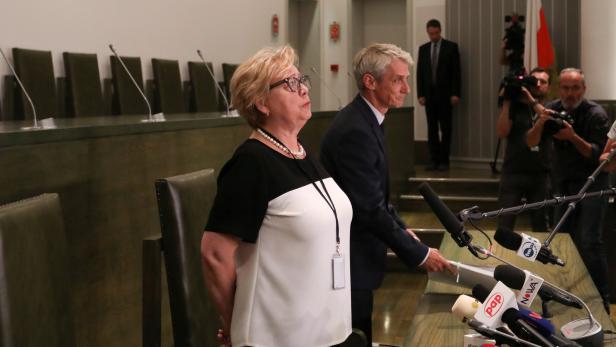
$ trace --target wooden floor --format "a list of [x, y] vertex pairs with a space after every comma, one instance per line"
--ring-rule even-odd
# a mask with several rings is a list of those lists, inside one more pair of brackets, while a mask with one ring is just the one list
[[373, 341], [385, 344], [397, 345], [402, 346], [415, 313], [415, 310], [424, 291], [427, 281], [427, 275], [419, 272], [401, 271], [399, 272], [388, 272], [385, 277], [382, 287], [375, 292], [375, 296], [373, 322]]

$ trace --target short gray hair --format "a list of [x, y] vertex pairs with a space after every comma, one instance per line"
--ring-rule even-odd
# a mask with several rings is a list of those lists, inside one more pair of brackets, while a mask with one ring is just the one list
[[383, 43], [374, 43], [360, 50], [355, 56], [353, 60], [353, 72], [357, 86], [360, 91], [364, 89], [363, 80], [363, 76], [366, 74], [370, 74], [375, 77], [376, 80], [381, 80], [386, 69], [393, 59], [400, 59], [404, 61], [410, 66], [414, 63], [410, 53], [393, 44]]
[[582, 69], [571, 67], [566, 68], [562, 69], [559, 76], [561, 76], [566, 73], [577, 73], [581, 76], [581, 80], [584, 85], [585, 83], [585, 78], [583, 70], [580, 70]]

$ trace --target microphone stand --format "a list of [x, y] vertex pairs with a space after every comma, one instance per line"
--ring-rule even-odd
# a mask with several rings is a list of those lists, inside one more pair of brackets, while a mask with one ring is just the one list
[[587, 199], [614, 196], [616, 196], [616, 187], [611, 187], [605, 190], [601, 190], [589, 193], [586, 192], [603, 168], [606, 165], [613, 159], [616, 154], [616, 150], [613, 150], [605, 160], [601, 162], [592, 174], [588, 178], [585, 184], [576, 195], [557, 197], [533, 203], [520, 205], [487, 212], [482, 212], [475, 206], [460, 211], [459, 215], [462, 221], [471, 220], [481, 220], [483, 219], [497, 217], [503, 214], [518, 214], [527, 210], [535, 209], [567, 203], [569, 204], [567, 209], [555, 227], [543, 243], [544, 247], [548, 247], [568, 216], [576, 206], [577, 202]]
[[[591, 184], [595, 182], [595, 179], [599, 174], [602, 170], [604, 166], [608, 164], [613, 158], [616, 153], [616, 151], [612, 150], [606, 159], [607, 160], [602, 161], [592, 174], [588, 178], [584, 185], [578, 193], [578, 197], [580, 194], [583, 198], [586, 194], [587, 189], [589, 188]], [[569, 204], [567, 209], [557, 224], [552, 231], [548, 236], [544, 242], [544, 246], [548, 247], [555, 235], [562, 226], [568, 216], [573, 210], [576, 206], [576, 202], [574, 201]]]
[[21, 130], [36, 130], [43, 129], [43, 126], [38, 124], [37, 114], [35, 109], [34, 104], [26, 89], [23, 85], [18, 75], [10, 63], [3, 50], [0, 47], [0, 53], [13, 74], [20, 87], [22, 91], [26, 97], [31, 107], [33, 115], [33, 123], [32, 127], [22, 127]]
[[141, 122], [156, 122], [165, 121], [165, 118], [162, 112], [154, 115], [153, 116], [151, 106], [146, 96], [139, 86], [139, 85], [132, 75], [127, 67], [123, 61], [114, 48], [112, 44], [109, 44], [109, 47], [115, 57], [116, 57], [134, 85], [142, 97], [148, 109], [148, 119], [142, 119]]
[[342, 102], [341, 98], [337, 95], [323, 79], [317, 70], [313, 65], [310, 69], [317, 77], [319, 81], [331, 94], [335, 96], [338, 102], [338, 110], [342, 110]]
[[218, 84], [218, 83], [213, 72], [209, 67], [204, 58], [202, 54], [200, 49], [197, 49], [197, 53], [206, 68], [212, 79], [216, 88], [223, 98], [225, 104], [226, 110], [226, 114], [223, 115], [223, 117], [233, 117], [237, 116], [237, 112], [235, 116], [230, 113], [230, 108], [228, 100], [225, 94], [226, 94]]

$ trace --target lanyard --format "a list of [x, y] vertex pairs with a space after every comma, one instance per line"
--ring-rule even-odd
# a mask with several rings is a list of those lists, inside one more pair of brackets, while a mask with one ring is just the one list
[[292, 156], [301, 172], [303, 173], [305, 177], [309, 179], [309, 180], [313, 186], [325, 201], [332, 212], [335, 218], [336, 234], [336, 252], [340, 255], [340, 243], [339, 228], [339, 224], [336, 207], [335, 206], [333, 200], [329, 194], [327, 189], [321, 177], [315, 164], [306, 152], [306, 158], [312, 165], [314, 169], [318, 179], [323, 189], [324, 193], [319, 188], [315, 182], [305, 169], [299, 164], [298, 158], [296, 158], [287, 146], [270, 133], [262, 128], [258, 128], [266, 134], [273, 140], [286, 149], [291, 156]]

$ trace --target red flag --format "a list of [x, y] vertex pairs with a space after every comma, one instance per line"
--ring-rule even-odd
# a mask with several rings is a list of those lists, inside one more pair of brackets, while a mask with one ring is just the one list
[[528, 71], [534, 67], [539, 66], [547, 69], [554, 64], [555, 58], [554, 49], [551, 40], [541, 0], [528, 0], [527, 5], [525, 42], [524, 65]]

